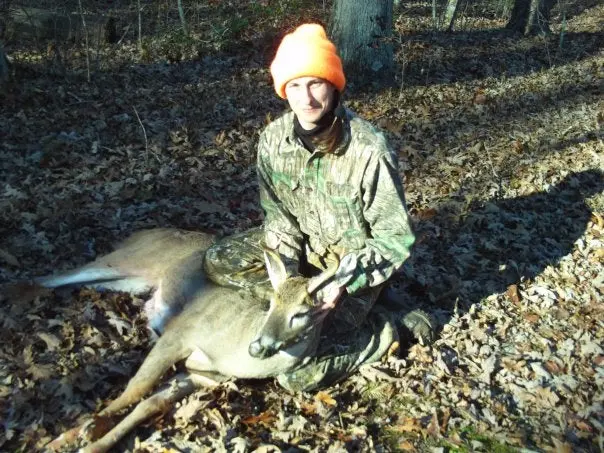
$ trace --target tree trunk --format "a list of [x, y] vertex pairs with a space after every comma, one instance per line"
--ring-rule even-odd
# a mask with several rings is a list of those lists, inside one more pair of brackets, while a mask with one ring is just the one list
[[6, 32], [7, 26], [9, 21], [11, 2], [11, 0], [0, 0], [0, 39], [3, 39]]
[[2, 44], [0, 42], [0, 85], [4, 83], [8, 79], [10, 74], [9, 71], [9, 66], [8, 61]]
[[549, 23], [550, 13], [555, 0], [515, 0], [510, 19], [506, 28], [517, 31], [526, 35], [543, 33], [544, 34], [550, 33]]
[[365, 0], [361, 1], [341, 0], [335, 0], [332, 13], [330, 27], [331, 35], [342, 59], [347, 78], [359, 82], [365, 83], [375, 79], [390, 75], [393, 67], [393, 51], [390, 39], [392, 32], [393, 0]]
[[186, 21], [185, 17], [184, 8], [182, 2], [182, 0], [178, 0], [177, 4], [179, 16], [183, 33], [186, 36], [188, 36], [188, 30]]
[[447, 0], [446, 8], [444, 12], [442, 23], [442, 30], [449, 31], [449, 32], [453, 30], [454, 22], [457, 16], [458, 8], [459, 4], [459, 0]]

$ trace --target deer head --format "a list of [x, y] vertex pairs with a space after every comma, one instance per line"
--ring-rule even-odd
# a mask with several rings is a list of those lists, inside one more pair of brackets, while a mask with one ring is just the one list
[[249, 346], [248, 350], [251, 356], [257, 358], [267, 358], [287, 348], [289, 353], [293, 350], [289, 349], [312, 334], [320, 332], [320, 326], [325, 316], [334, 305], [334, 300], [320, 300], [317, 296], [317, 291], [335, 275], [339, 265], [338, 258], [333, 259], [328, 268], [318, 276], [309, 279], [299, 276], [288, 278], [285, 267], [278, 253], [271, 250], [265, 250], [264, 254], [268, 273], [274, 292], [270, 302], [270, 307], [265, 321], [256, 338]]

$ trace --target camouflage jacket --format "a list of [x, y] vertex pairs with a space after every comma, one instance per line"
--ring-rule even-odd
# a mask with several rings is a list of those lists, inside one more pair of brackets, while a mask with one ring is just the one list
[[382, 284], [399, 268], [408, 257], [415, 238], [411, 228], [396, 160], [388, 146], [384, 136], [368, 123], [347, 110], [346, 113], [343, 142], [334, 153], [327, 154], [318, 149], [313, 152], [307, 150], [295, 134], [293, 126], [293, 112], [288, 113], [268, 125], [261, 135], [258, 147], [258, 172], [261, 204], [265, 212], [265, 241], [269, 247], [277, 248], [283, 256], [297, 261], [303, 252], [324, 256], [330, 248], [342, 256], [353, 254], [350, 275], [344, 279], [349, 294]]

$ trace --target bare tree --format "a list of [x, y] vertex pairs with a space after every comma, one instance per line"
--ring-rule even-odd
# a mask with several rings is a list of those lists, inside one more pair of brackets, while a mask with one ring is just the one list
[[454, 22], [457, 16], [458, 8], [459, 4], [459, 0], [447, 0], [446, 7], [444, 11], [441, 28], [442, 30], [451, 31], [453, 30]]
[[554, 0], [515, 0], [510, 19], [506, 28], [517, 31], [524, 34], [550, 33], [549, 23], [551, 10], [554, 4]]
[[137, 0], [138, 18], [138, 47], [140, 52], [142, 52], [143, 48], [142, 39], [142, 10], [141, 1]]
[[9, 71], [9, 65], [5, 50], [1, 40], [4, 36], [9, 18], [10, 0], [0, 0], [0, 84], [8, 80], [10, 72]]
[[332, 38], [337, 46], [345, 68], [347, 76], [352, 79], [365, 82], [376, 77], [389, 74], [393, 66], [393, 52], [391, 40], [393, 21], [393, 0], [367, 0], [361, 1], [335, 0], [332, 12], [330, 28]]
[[188, 29], [185, 16], [182, 0], [178, 0], [177, 4], [179, 16], [183, 33], [185, 36], [188, 35]]
[[8, 60], [5, 53], [2, 43], [0, 41], [0, 85], [6, 81], [9, 77], [9, 67]]
[[85, 45], [86, 55], [87, 80], [89, 82], [91, 81], [90, 62], [90, 52], [88, 36], [88, 32], [87, 25], [84, 14], [81, 0], [78, 0], [78, 8], [84, 34]]

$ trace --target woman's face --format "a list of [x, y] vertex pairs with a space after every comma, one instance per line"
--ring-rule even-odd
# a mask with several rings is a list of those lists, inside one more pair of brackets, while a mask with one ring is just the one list
[[314, 128], [325, 113], [329, 112], [333, 107], [335, 88], [331, 83], [321, 78], [315, 77], [301, 77], [292, 80], [287, 83], [285, 87], [286, 96], [290, 106], [296, 115], [300, 124], [304, 129], [309, 130]]

